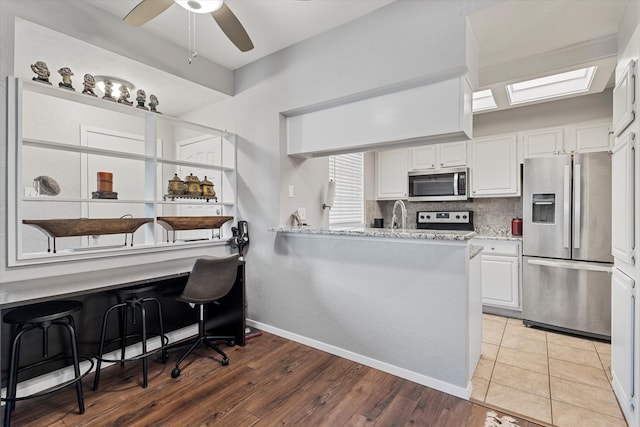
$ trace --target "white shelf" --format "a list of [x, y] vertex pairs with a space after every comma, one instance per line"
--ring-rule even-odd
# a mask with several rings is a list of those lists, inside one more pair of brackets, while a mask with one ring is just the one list
[[167, 159], [161, 158], [157, 158], [158, 163], [178, 166], [182, 166], [203, 169], [219, 171], [228, 172], [233, 172], [235, 169], [232, 167], [219, 166], [215, 165], [201, 163]]
[[23, 146], [29, 146], [50, 149], [87, 154], [121, 158], [146, 161], [153, 161], [157, 158], [150, 156], [125, 152], [88, 147], [84, 146], [67, 144], [63, 143], [27, 138], [23, 138]]
[[22, 201], [27, 202], [42, 202], [65, 203], [108, 203], [131, 204], [150, 204], [157, 203], [153, 200], [145, 200], [109, 199], [95, 199], [73, 198], [62, 198], [47, 196], [42, 196], [38, 197], [26, 197], [22, 198]]

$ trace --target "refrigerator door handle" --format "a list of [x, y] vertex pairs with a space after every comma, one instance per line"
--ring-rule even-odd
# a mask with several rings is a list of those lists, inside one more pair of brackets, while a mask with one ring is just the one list
[[528, 264], [533, 265], [571, 269], [606, 272], [611, 273], [612, 271], [612, 266], [609, 264], [604, 264], [584, 262], [575, 262], [554, 260], [542, 259], [528, 259]]
[[563, 248], [570, 248], [570, 193], [571, 178], [570, 175], [570, 165], [564, 165], [564, 192], [563, 215]]
[[574, 167], [574, 221], [573, 225], [574, 239], [573, 247], [576, 249], [580, 249], [581, 235], [581, 168], [580, 164], [575, 164]]

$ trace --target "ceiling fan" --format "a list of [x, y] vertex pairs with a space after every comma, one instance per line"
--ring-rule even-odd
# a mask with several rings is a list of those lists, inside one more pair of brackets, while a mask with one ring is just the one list
[[221, 29], [230, 40], [240, 51], [245, 52], [254, 48], [252, 41], [243, 26], [234, 14], [222, 0], [142, 0], [139, 4], [132, 9], [125, 17], [123, 21], [128, 24], [136, 26], [140, 26], [151, 20], [169, 8], [174, 2], [178, 4], [191, 12], [198, 13], [210, 13]]

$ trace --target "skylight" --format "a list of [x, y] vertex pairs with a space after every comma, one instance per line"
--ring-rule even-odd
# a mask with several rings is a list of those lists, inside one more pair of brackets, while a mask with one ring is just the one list
[[478, 91], [473, 93], [472, 104], [472, 111], [475, 112], [483, 111], [497, 108], [497, 105], [494, 99], [491, 89], [485, 89], [487, 90]]
[[559, 97], [589, 91], [597, 66], [590, 67], [557, 74], [512, 84], [506, 86], [510, 104], [512, 105]]

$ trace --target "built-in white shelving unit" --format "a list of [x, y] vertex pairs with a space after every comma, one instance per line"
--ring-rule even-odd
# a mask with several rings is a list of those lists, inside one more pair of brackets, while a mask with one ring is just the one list
[[[231, 236], [231, 224], [235, 221], [237, 200], [236, 173], [236, 135], [227, 132], [58, 87], [9, 77], [8, 92], [8, 148], [7, 152], [8, 266], [14, 266], [172, 250], [225, 243]], [[154, 218], [127, 237], [116, 234], [58, 237], [56, 252], [48, 251], [48, 237], [43, 231], [31, 225], [23, 224], [23, 220], [122, 218]], [[160, 216], [230, 216], [235, 218], [225, 223], [220, 230], [179, 230], [176, 242], [167, 242], [167, 230], [155, 219]], [[169, 181], [176, 175], [182, 179], [190, 175], [213, 182], [217, 198], [167, 197]], [[117, 199], [93, 198], [97, 188], [97, 171], [113, 173], [113, 191], [118, 193]], [[58, 195], [46, 194], [33, 183], [37, 176], [49, 176], [60, 186]]]

